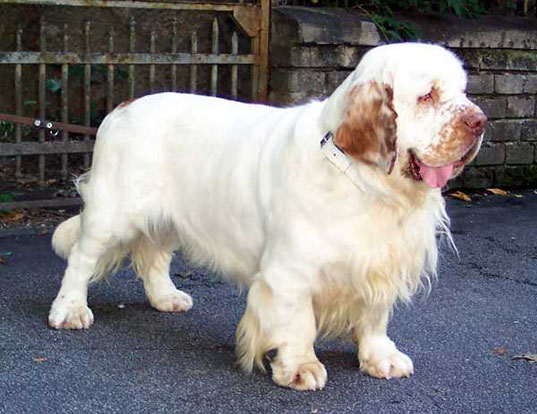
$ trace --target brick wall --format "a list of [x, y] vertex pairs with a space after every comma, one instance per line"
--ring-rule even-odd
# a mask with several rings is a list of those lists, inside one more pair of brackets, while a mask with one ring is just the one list
[[[437, 43], [450, 47], [464, 62], [469, 75], [468, 91], [472, 99], [483, 108], [490, 121], [486, 131], [484, 144], [478, 156], [462, 175], [451, 183], [452, 187], [480, 188], [492, 186], [518, 186], [537, 187], [537, 106], [537, 22], [525, 19], [489, 17], [477, 21], [457, 20], [447, 17], [430, 18], [406, 16], [419, 30], [424, 41]], [[291, 7], [274, 8], [271, 53], [272, 74], [270, 99], [274, 104], [288, 105], [328, 96], [357, 65], [361, 57], [371, 47], [383, 43], [373, 24], [361, 16], [339, 9], [315, 9]]]

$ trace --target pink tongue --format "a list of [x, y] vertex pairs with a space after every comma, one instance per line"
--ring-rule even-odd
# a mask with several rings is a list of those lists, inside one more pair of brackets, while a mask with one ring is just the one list
[[451, 177], [453, 172], [454, 166], [453, 164], [448, 165], [440, 167], [430, 167], [421, 163], [419, 165], [419, 172], [422, 178], [430, 187], [435, 188], [441, 187], [445, 186], [447, 182]]

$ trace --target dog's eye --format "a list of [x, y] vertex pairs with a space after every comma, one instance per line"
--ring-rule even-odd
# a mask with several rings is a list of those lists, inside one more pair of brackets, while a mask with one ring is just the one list
[[431, 102], [433, 99], [433, 95], [432, 97], [433, 91], [431, 91], [425, 95], [421, 96], [418, 98], [418, 102], [422, 103]]

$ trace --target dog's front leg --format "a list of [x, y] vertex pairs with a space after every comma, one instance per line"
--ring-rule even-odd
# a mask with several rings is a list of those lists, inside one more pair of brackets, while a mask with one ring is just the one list
[[362, 371], [374, 377], [388, 379], [392, 378], [407, 377], [413, 373], [413, 364], [411, 359], [406, 355], [398, 350], [396, 346], [393, 342], [387, 335], [387, 326], [393, 302], [389, 303], [377, 303], [364, 305], [360, 320], [354, 330], [354, 334], [358, 347], [358, 357], [361, 371]]
[[261, 366], [263, 355], [269, 350], [277, 350], [277, 355], [271, 362], [273, 381], [279, 385], [301, 390], [313, 390], [323, 388], [326, 382], [327, 374], [324, 367], [317, 358], [314, 351], [314, 343], [317, 333], [311, 294], [306, 286], [301, 286], [299, 282], [293, 281], [291, 274], [288, 278], [282, 278], [280, 273], [278, 279], [269, 277], [266, 281], [262, 276], [252, 284], [248, 296], [247, 308], [238, 329], [238, 349], [241, 365], [247, 370], [251, 369], [254, 361]]

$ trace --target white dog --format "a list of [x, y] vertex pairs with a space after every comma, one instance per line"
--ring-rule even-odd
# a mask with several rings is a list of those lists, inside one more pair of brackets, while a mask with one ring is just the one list
[[54, 328], [78, 329], [90, 327], [94, 317], [87, 305], [87, 284], [116, 269], [129, 253], [152, 307], [162, 311], [187, 311], [192, 305], [192, 297], [176, 288], [169, 277], [170, 261], [174, 250], [180, 250], [196, 265], [207, 266], [248, 288], [247, 308], [237, 331], [238, 353], [241, 365], [247, 370], [262, 363], [263, 355], [270, 350], [278, 350], [270, 364], [276, 384], [306, 391], [324, 387], [328, 374], [313, 352], [317, 336], [350, 334], [358, 346], [360, 370], [379, 378], [404, 377], [413, 373], [413, 362], [387, 337], [387, 323], [395, 301], [407, 301], [437, 270], [437, 233], [450, 233], [440, 188], [474, 158], [481, 143], [486, 116], [465, 97], [466, 75], [457, 57], [441, 47], [423, 44], [394, 44], [369, 50], [355, 70], [327, 100], [284, 109], [171, 92], [153, 95], [120, 105], [103, 122], [98, 132], [91, 172], [79, 179], [79, 189], [85, 205], [81, 214], [62, 223], [53, 235], [54, 250], [69, 261], [60, 290], [50, 310], [49, 323]]

